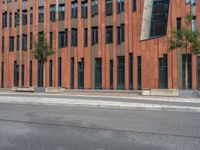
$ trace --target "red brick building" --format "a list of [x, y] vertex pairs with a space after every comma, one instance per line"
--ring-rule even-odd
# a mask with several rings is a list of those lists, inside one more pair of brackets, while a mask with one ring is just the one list
[[[38, 87], [42, 82], [42, 66], [33, 58], [32, 53], [34, 49], [34, 43], [40, 33], [44, 33], [47, 40], [55, 53], [48, 61], [45, 65], [45, 86], [61, 87], [68, 88], [79, 88], [92, 89], [96, 88], [109, 89], [138, 89], [157, 88], [182, 89], [184, 80], [184, 56], [179, 50], [167, 53], [166, 48], [166, 34], [170, 31], [172, 27], [179, 27], [184, 24], [184, 15], [191, 12], [195, 15], [192, 28], [197, 29], [200, 24], [200, 1], [190, 0], [0, 0], [0, 65], [0, 86], [8, 88], [15, 86], [23, 87]], [[189, 68], [189, 86], [193, 89], [200, 87], [200, 57], [191, 56]]]

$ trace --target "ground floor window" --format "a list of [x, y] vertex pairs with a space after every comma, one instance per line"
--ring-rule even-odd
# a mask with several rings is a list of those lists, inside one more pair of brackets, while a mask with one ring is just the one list
[[118, 65], [117, 70], [117, 77], [118, 89], [125, 89], [125, 60], [124, 56], [118, 56], [118, 58], [117, 65], [118, 63], [117, 67]]
[[113, 60], [110, 60], [110, 89], [113, 89]]
[[69, 63], [71, 63], [70, 72], [71, 72], [70, 77], [70, 85], [71, 89], [74, 89], [74, 58], [71, 58], [71, 62]]
[[53, 84], [52, 81], [53, 83], [52, 77], [53, 79], [52, 73], [53, 75], [53, 64], [51, 59], [49, 62], [49, 85], [51, 88]]
[[168, 61], [167, 54], [165, 54], [164, 53], [163, 58], [159, 58], [159, 88], [163, 89], [168, 88]]
[[138, 56], [137, 59], [137, 66], [138, 64], [137, 69], [137, 77], [138, 87], [139, 91], [142, 87], [142, 60], [141, 56]]
[[24, 65], [22, 65], [21, 72], [21, 86], [24, 87], [24, 72], [25, 74], [24, 70], [24, 68], [25, 70]]
[[39, 60], [38, 65], [38, 87], [42, 87], [43, 85], [43, 65]]
[[129, 55], [129, 89], [133, 89], [133, 55], [131, 52]]
[[[191, 89], [192, 89], [192, 55], [190, 54], [189, 53], [187, 59], [188, 57], [188, 88]], [[186, 63], [186, 55], [184, 55], [186, 54], [182, 55], [182, 88], [185, 89], [186, 89], [185, 84], [185, 75], [186, 69], [185, 71]]]
[[59, 57], [58, 62], [58, 87], [61, 87], [62, 83], [62, 61], [61, 57]]
[[1, 73], [1, 87], [4, 88], [4, 62], [2, 62]]
[[100, 58], [96, 58], [95, 61], [95, 88], [97, 89], [101, 89], [102, 87], [102, 59]]
[[29, 73], [31, 73], [29, 75], [29, 79], [30, 87], [32, 87], [32, 61], [30, 61], [30, 69], [29, 67], [30, 71]]
[[84, 87], [84, 59], [82, 59], [82, 61], [78, 63], [78, 87], [79, 89], [83, 89]]
[[198, 89], [200, 89], [200, 55], [197, 60], [197, 69], [198, 67], [197, 71], [198, 73], [197, 77], [198, 81], [197, 79], [198, 83]]
[[14, 61], [14, 86], [17, 87], [19, 86], [19, 64], [18, 66], [17, 61]]

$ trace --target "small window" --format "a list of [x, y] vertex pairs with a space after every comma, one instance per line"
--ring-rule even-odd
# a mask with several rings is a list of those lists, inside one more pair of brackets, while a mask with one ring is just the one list
[[113, 27], [112, 26], [108, 26], [107, 28], [106, 26], [106, 41], [107, 45], [108, 43], [112, 43], [113, 41]]

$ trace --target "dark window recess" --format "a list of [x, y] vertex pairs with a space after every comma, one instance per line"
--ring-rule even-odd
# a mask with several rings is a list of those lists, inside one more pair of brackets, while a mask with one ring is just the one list
[[70, 78], [70, 85], [71, 89], [74, 89], [74, 58], [71, 58], [71, 60], [70, 65], [71, 63], [70, 68], [70, 73], [71, 71]]
[[29, 70], [30, 68], [29, 75], [29, 86], [32, 87], [32, 61], [30, 61], [30, 66]]
[[59, 7], [59, 20], [64, 20], [65, 18], [65, 4], [60, 4]]
[[52, 87], [53, 85], [53, 64], [51, 59], [49, 62], [49, 86]]
[[30, 11], [30, 24], [34, 23], [33, 22], [33, 10], [31, 6]]
[[91, 45], [99, 44], [98, 43], [98, 27], [92, 27], [91, 30]]
[[50, 48], [53, 48], [53, 32], [50, 32], [50, 36], [49, 41]]
[[25, 69], [23, 64], [21, 70], [21, 86], [24, 87], [24, 81], [25, 77], [24, 79], [25, 71], [24, 73]]
[[75, 0], [71, 2], [71, 18], [72, 18], [76, 19], [78, 15], [78, 5], [77, 0]]
[[98, 89], [102, 89], [102, 59], [100, 58], [96, 58], [95, 61], [95, 88]]
[[124, 24], [121, 24], [121, 26], [117, 27], [117, 44], [120, 44], [125, 41], [125, 33]]
[[110, 89], [113, 89], [113, 60], [110, 60]]
[[137, 69], [137, 83], [138, 89], [139, 91], [142, 87], [142, 58], [143, 57], [139, 56], [137, 58], [137, 66], [138, 64]]
[[68, 32], [66, 29], [65, 31], [59, 32], [59, 48], [63, 48], [67, 46], [68, 42], [67, 36], [68, 38], [67, 34], [68, 36]]
[[124, 0], [117, 0], [117, 14], [120, 14], [118, 13], [124, 12]]
[[198, 70], [197, 68], [198, 75], [197, 73], [198, 86], [198, 89], [200, 89], [200, 56], [198, 56], [197, 61], [197, 66]]
[[81, 17], [83, 18], [87, 18], [88, 16], [88, 0], [85, 0], [81, 2]]
[[27, 50], [27, 36], [28, 35], [24, 34], [22, 36], [22, 50], [25, 51]]
[[62, 85], [62, 61], [61, 57], [59, 57], [58, 62], [58, 87], [61, 87]]
[[78, 87], [79, 89], [83, 89], [84, 87], [84, 59], [82, 59], [81, 62], [78, 63]]
[[97, 15], [98, 15], [98, 0], [91, 0], [91, 16], [93, 17]]
[[2, 38], [2, 53], [4, 53], [5, 45], [5, 41], [3, 36]]
[[19, 11], [18, 9], [16, 13], [15, 11], [15, 27], [19, 26], [20, 22], [20, 18]]
[[18, 34], [16, 40], [17, 40], [16, 42], [16, 46], [18, 52], [20, 48], [20, 36]]
[[2, 28], [8, 27], [7, 26], [7, 12], [4, 12], [2, 15]]
[[78, 38], [77, 40], [78, 37], [77, 36], [78, 32], [77, 34], [77, 29], [76, 28], [72, 28], [71, 33], [71, 45], [72, 47], [76, 47], [78, 43]]
[[137, 11], [137, 0], [132, 0], [132, 11], [135, 12]]
[[[188, 59], [188, 89], [192, 89], [192, 55], [188, 54], [187, 61]], [[186, 69], [185, 71], [186, 63], [186, 55], [184, 55], [186, 54], [182, 55], [182, 88], [185, 89], [186, 89], [185, 84], [185, 79]]]
[[153, 6], [152, 11], [151, 24], [150, 33], [150, 37], [156, 37], [164, 35], [166, 35], [167, 26], [168, 18], [169, 4], [169, 0], [153, 0]]
[[44, 22], [44, 7], [42, 5], [40, 8], [39, 6], [38, 13], [38, 22], [40, 23]]
[[17, 61], [14, 61], [14, 87], [18, 87], [19, 85], [19, 64], [18, 66]]
[[27, 25], [27, 10], [23, 10], [22, 13], [22, 25]]
[[9, 51], [14, 51], [14, 37], [10, 37], [9, 40]]
[[43, 87], [43, 64], [40, 62], [38, 62], [38, 87]]
[[33, 36], [31, 31], [30, 36], [30, 49], [34, 48], [33, 47]]
[[2, 62], [1, 66], [2, 64], [1, 69], [1, 87], [4, 88], [4, 62]]
[[129, 56], [129, 89], [133, 89], [133, 53], [130, 53]]
[[106, 29], [106, 41], [107, 45], [108, 43], [112, 43], [113, 41], [113, 27], [111, 26], [107, 26]]
[[86, 27], [84, 30], [84, 47], [87, 47], [88, 45], [88, 29]]
[[117, 82], [118, 84], [117, 85], [118, 89], [125, 89], [125, 60], [124, 56], [118, 56], [117, 67]]
[[162, 57], [164, 58], [159, 58], [159, 88], [163, 89], [167, 89], [168, 87], [168, 61], [167, 54], [166, 54]]
[[10, 13], [9, 16], [9, 27], [12, 27], [12, 13]]
[[106, 16], [109, 16], [113, 14], [113, 7], [112, 2], [113, 4], [112, 0], [106, 0]]
[[50, 5], [50, 21], [54, 22], [56, 19], [56, 6], [54, 5]]
[[177, 29], [181, 29], [181, 19], [182, 21], [181, 17], [178, 17], [176, 20], [176, 27]]

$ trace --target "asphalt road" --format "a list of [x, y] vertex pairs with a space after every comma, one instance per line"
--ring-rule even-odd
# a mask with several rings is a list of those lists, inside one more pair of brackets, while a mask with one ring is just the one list
[[151, 111], [131, 110], [96, 108], [88, 108], [56, 106], [19, 105], [15, 104], [0, 104], [0, 150], [200, 150], [200, 113], [163, 111]]

